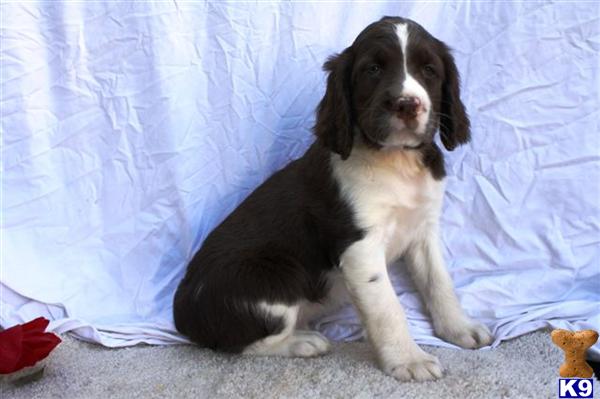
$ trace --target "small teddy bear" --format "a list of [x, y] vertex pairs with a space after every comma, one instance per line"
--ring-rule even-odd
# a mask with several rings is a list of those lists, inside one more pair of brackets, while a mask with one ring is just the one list
[[593, 370], [585, 360], [586, 350], [590, 347], [595, 344], [599, 336], [598, 332], [591, 330], [586, 330], [574, 332], [561, 329], [552, 330], [551, 337], [553, 342], [565, 352], [565, 362], [560, 366], [559, 371], [560, 376], [564, 378], [591, 378], [593, 374]]

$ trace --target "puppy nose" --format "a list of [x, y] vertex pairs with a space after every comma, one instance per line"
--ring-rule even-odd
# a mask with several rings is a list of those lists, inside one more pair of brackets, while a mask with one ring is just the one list
[[419, 113], [422, 109], [422, 105], [420, 99], [417, 97], [407, 96], [409, 97], [400, 97], [396, 102], [396, 106], [395, 110], [398, 117], [405, 120], [415, 119]]

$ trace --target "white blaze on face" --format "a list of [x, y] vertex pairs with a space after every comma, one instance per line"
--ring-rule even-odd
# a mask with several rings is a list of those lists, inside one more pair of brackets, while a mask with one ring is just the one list
[[[414, 133], [420, 134], [424, 134], [431, 107], [431, 101], [427, 92], [423, 86], [408, 72], [407, 61], [408, 56], [407, 49], [410, 38], [407, 24], [402, 23], [400, 24], [396, 24], [396, 32], [402, 52], [403, 60], [403, 66], [405, 79], [402, 83], [402, 88], [401, 95], [407, 97], [418, 97], [423, 107], [423, 112], [418, 115], [417, 119], [418, 125]], [[393, 116], [392, 121], [392, 126], [401, 129], [405, 127], [405, 125], [403, 121]], [[406, 144], [411, 145], [411, 143]]]

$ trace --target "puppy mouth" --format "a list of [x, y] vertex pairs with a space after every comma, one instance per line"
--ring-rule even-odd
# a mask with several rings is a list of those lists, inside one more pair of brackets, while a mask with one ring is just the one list
[[419, 149], [425, 145], [429, 138], [426, 132], [425, 126], [423, 126], [416, 120], [405, 121], [399, 118], [391, 117], [389, 121], [389, 133], [384, 141], [381, 143], [383, 147], [410, 149]]
[[360, 128], [364, 138], [376, 148], [394, 150], [417, 150], [422, 148], [432, 140], [432, 135], [428, 133], [428, 129], [429, 123], [425, 123], [415, 118], [406, 120], [399, 117], [394, 113], [387, 110], [378, 116], [379, 122], [374, 124], [372, 120], [366, 120], [365, 126], [374, 126], [371, 128]]
[[394, 149], [411, 150], [416, 150], [420, 149], [425, 146], [426, 142], [424, 140], [412, 139], [407, 140], [401, 140], [399, 141], [387, 140], [383, 143], [381, 143], [382, 148]]
[[392, 133], [399, 134], [404, 134], [421, 135], [425, 133], [425, 127], [422, 122], [418, 118], [408, 119], [402, 118], [394, 114], [389, 117], [389, 123]]
[[425, 146], [425, 142], [420, 142], [419, 144], [415, 145], [404, 145], [403, 144], [402, 149], [407, 150], [418, 150], [424, 147]]

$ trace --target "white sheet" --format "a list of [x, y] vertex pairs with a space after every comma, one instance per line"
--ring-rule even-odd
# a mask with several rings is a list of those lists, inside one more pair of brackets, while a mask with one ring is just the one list
[[[172, 330], [171, 299], [186, 263], [210, 230], [267, 176], [301, 154], [310, 143], [314, 109], [325, 87], [320, 66], [329, 54], [344, 49], [367, 24], [386, 14], [410, 16], [453, 47], [463, 78], [464, 99], [473, 121], [473, 143], [447, 155], [449, 176], [442, 221], [445, 257], [466, 312], [491, 326], [498, 342], [546, 326], [600, 330], [600, 184], [599, 87], [600, 12], [598, 3], [584, 2], [336, 3], [137, 3], [131, 4], [36, 2], [2, 4], [2, 255], [0, 324], [5, 327], [43, 315], [53, 320], [50, 328], [109, 346], [124, 346], [138, 343], [165, 344], [183, 341]], [[420, 344], [449, 345], [432, 336], [431, 326], [407, 280], [400, 278], [396, 284], [414, 336]], [[349, 308], [318, 323], [319, 328], [338, 340], [359, 338], [360, 326]]]

